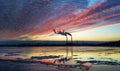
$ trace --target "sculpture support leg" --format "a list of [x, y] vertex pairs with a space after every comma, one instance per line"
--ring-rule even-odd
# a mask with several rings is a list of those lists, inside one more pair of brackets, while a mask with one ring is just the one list
[[[66, 46], [66, 57], [68, 57], [68, 47]], [[68, 37], [66, 35], [66, 44], [67, 46], [68, 41]]]
[[[71, 57], [73, 57], [73, 46], [72, 46], [71, 47]], [[71, 45], [72, 45], [72, 37], [71, 35]]]

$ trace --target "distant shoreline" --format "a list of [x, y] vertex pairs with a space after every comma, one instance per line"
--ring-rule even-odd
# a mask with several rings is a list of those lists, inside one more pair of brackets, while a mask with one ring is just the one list
[[103, 46], [108, 47], [106, 46], [113, 47], [120, 47], [120, 41], [114, 41], [104, 42], [90, 41], [74, 41], [72, 42], [68, 41], [70, 42], [62, 41], [0, 41], [0, 47], [23, 47], [34, 46], [38, 47], [39, 46]]

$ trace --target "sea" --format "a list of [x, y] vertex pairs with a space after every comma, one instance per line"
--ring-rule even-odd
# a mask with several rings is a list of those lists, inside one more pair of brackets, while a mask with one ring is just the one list
[[0, 47], [0, 59], [9, 59], [13, 60], [18, 59], [31, 59], [33, 57], [49, 56], [58, 56], [67, 57], [71, 57], [77, 60], [86, 61], [105, 61], [116, 62], [120, 63], [120, 47], [104, 47], [88, 46], [44, 46], [40, 47]]

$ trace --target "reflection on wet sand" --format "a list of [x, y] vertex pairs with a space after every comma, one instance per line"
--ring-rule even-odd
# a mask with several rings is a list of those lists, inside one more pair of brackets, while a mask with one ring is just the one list
[[[28, 58], [28, 59], [34, 56], [66, 56], [66, 48], [64, 47], [11, 47], [7, 48], [9, 47], [4, 48], [6, 47], [1, 47], [0, 50], [1, 48], [0, 53], [0, 59], [11, 59], [20, 58], [24, 59]], [[73, 58], [77, 59], [75, 60], [88, 61], [98, 60], [101, 61], [109, 61], [116, 62], [114, 61], [120, 62], [120, 51], [119, 47], [114, 48], [108, 47], [73, 47]], [[68, 53], [69, 58], [71, 55], [70, 50], [71, 52], [71, 48], [69, 46], [68, 48], [69, 52]]]
[[[5, 71], [39, 71], [62, 71], [89, 71], [114, 71], [116, 68], [116, 71], [120, 71], [119, 67], [120, 65], [120, 51], [119, 47], [114, 48], [108, 47], [73, 47], [73, 55], [71, 53], [71, 47], [68, 47], [68, 57], [66, 58], [67, 53], [66, 52], [66, 47], [1, 47], [0, 50], [0, 70]], [[72, 59], [71, 56], [71, 54], [72, 55]]]

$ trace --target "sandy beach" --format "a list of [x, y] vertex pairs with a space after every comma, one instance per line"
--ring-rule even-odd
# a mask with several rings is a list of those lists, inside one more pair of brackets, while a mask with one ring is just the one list
[[[0, 60], [0, 71], [82, 71], [78, 68], [62, 68], [58, 69], [57, 66], [48, 65], [50, 66], [48, 66], [43, 64], [37, 63], [17, 63], [6, 61], [1, 62]], [[89, 71], [120, 71], [120, 65], [93, 65], [92, 69], [91, 67]]]

